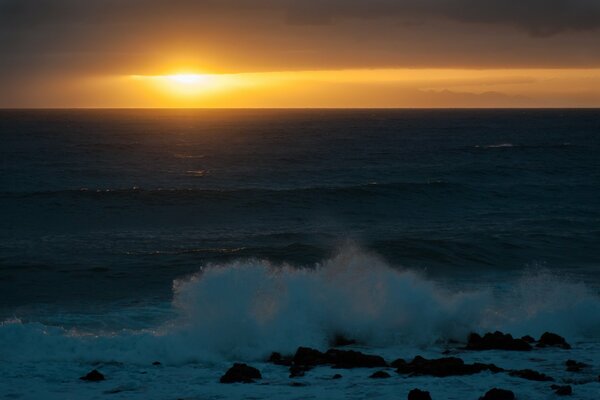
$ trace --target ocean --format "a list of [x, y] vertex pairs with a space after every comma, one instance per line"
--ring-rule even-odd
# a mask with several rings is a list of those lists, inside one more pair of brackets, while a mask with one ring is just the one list
[[[413, 386], [429, 390], [434, 399], [476, 399], [493, 386], [512, 389], [519, 399], [553, 399], [548, 383], [488, 372], [470, 376], [439, 378], [393, 375], [392, 379], [369, 380], [370, 370], [344, 370], [342, 379], [327, 378], [339, 371], [321, 366], [294, 380], [285, 367], [266, 362], [272, 351], [290, 355], [301, 345], [325, 351], [336, 334], [357, 340], [351, 348], [387, 358], [439, 357], [450, 352], [468, 361], [493, 362], [505, 368], [532, 368], [552, 376], [557, 383], [573, 385], [573, 399], [600, 399], [600, 110], [309, 110], [0, 110], [0, 398], [21, 399], [273, 399], [322, 399], [403, 398]], [[537, 337], [549, 330], [565, 337], [574, 349], [537, 349], [533, 352], [471, 352], [461, 348], [470, 333], [497, 331]], [[246, 362], [262, 370], [261, 384], [219, 384], [219, 378], [233, 362]], [[99, 369], [108, 379], [98, 384], [77, 379], [92, 369]], [[563, 364], [569, 358], [590, 364], [580, 373], [567, 372]]]

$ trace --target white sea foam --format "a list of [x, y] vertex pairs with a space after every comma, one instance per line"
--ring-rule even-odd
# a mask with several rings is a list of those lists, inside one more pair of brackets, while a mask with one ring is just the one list
[[286, 266], [275, 266], [263, 261], [244, 261], [208, 267], [193, 276], [174, 282], [173, 308], [178, 316], [166, 324], [141, 331], [121, 331], [111, 334], [85, 335], [73, 330], [11, 320], [0, 325], [0, 360], [47, 360], [114, 361], [147, 363], [157, 359], [171, 364], [228, 359], [256, 360], [267, 356], [271, 351], [290, 352], [301, 345], [325, 348], [334, 334], [342, 334], [371, 347], [383, 348], [402, 344], [424, 348], [440, 341], [465, 339], [469, 332], [500, 329], [518, 335], [530, 334], [536, 336], [548, 330], [564, 335], [570, 340], [588, 339], [600, 341], [600, 298], [582, 283], [571, 283], [546, 273], [526, 274], [515, 281], [510, 290], [497, 291], [492, 288], [469, 292], [445, 289], [410, 270], [391, 267], [377, 257], [350, 247], [314, 268], [299, 269]]

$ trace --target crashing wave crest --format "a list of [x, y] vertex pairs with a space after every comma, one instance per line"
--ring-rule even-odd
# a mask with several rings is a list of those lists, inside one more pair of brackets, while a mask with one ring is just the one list
[[566, 282], [547, 273], [526, 274], [515, 281], [509, 290], [500, 291], [489, 288], [468, 292], [446, 289], [410, 270], [393, 268], [376, 256], [348, 247], [332, 258], [312, 268], [299, 269], [288, 266], [277, 266], [260, 260], [240, 261], [229, 264], [207, 267], [191, 277], [175, 281], [172, 307], [178, 316], [166, 324], [141, 331], [122, 331], [111, 334], [83, 335], [75, 331], [16, 320], [6, 321], [0, 325], [0, 358], [9, 360], [72, 359], [84, 361], [109, 360], [146, 363], [158, 359], [165, 362], [180, 363], [228, 359], [253, 359], [265, 357], [270, 351], [290, 352], [300, 345], [324, 348], [334, 335], [341, 334], [373, 347], [407, 344], [425, 347], [439, 341], [464, 340], [469, 332], [500, 329], [518, 335], [538, 335], [549, 329], [573, 339], [584, 338], [600, 339], [600, 298], [583, 284]]

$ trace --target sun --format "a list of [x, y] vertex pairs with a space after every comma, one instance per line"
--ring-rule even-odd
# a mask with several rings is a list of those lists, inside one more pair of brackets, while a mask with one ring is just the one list
[[137, 82], [139, 90], [145, 91], [153, 95], [164, 99], [165, 103], [177, 104], [179, 106], [188, 106], [192, 104], [191, 102], [208, 101], [208, 99], [230, 93], [237, 88], [243, 87], [247, 86], [246, 82], [237, 75], [229, 74], [201, 73], [181, 69], [163, 74], [149, 75], [128, 75], [130, 80]]
[[173, 82], [183, 84], [191, 84], [189, 85], [205, 82], [207, 81], [207, 76], [199, 74], [182, 73], [180, 74], [166, 75], [167, 79]]

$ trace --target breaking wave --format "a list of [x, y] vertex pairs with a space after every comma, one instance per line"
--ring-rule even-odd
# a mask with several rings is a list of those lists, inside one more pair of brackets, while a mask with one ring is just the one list
[[471, 292], [445, 288], [410, 270], [393, 268], [374, 255], [350, 247], [315, 267], [301, 269], [252, 260], [207, 267], [194, 275], [174, 282], [172, 308], [176, 316], [166, 324], [142, 330], [92, 334], [34, 323], [23, 323], [16, 319], [0, 324], [0, 360], [52, 360], [109, 361], [149, 363], [154, 360], [175, 364], [233, 359], [256, 359], [265, 357], [272, 351], [291, 352], [299, 345], [325, 348], [333, 336], [342, 334], [370, 347], [383, 347], [407, 344], [425, 347], [450, 340], [464, 340], [469, 332], [499, 329], [518, 335], [539, 335], [547, 330], [555, 331], [571, 340], [600, 340], [600, 297], [581, 283], [572, 283], [543, 272], [524, 274], [507, 289], [487, 288]]

